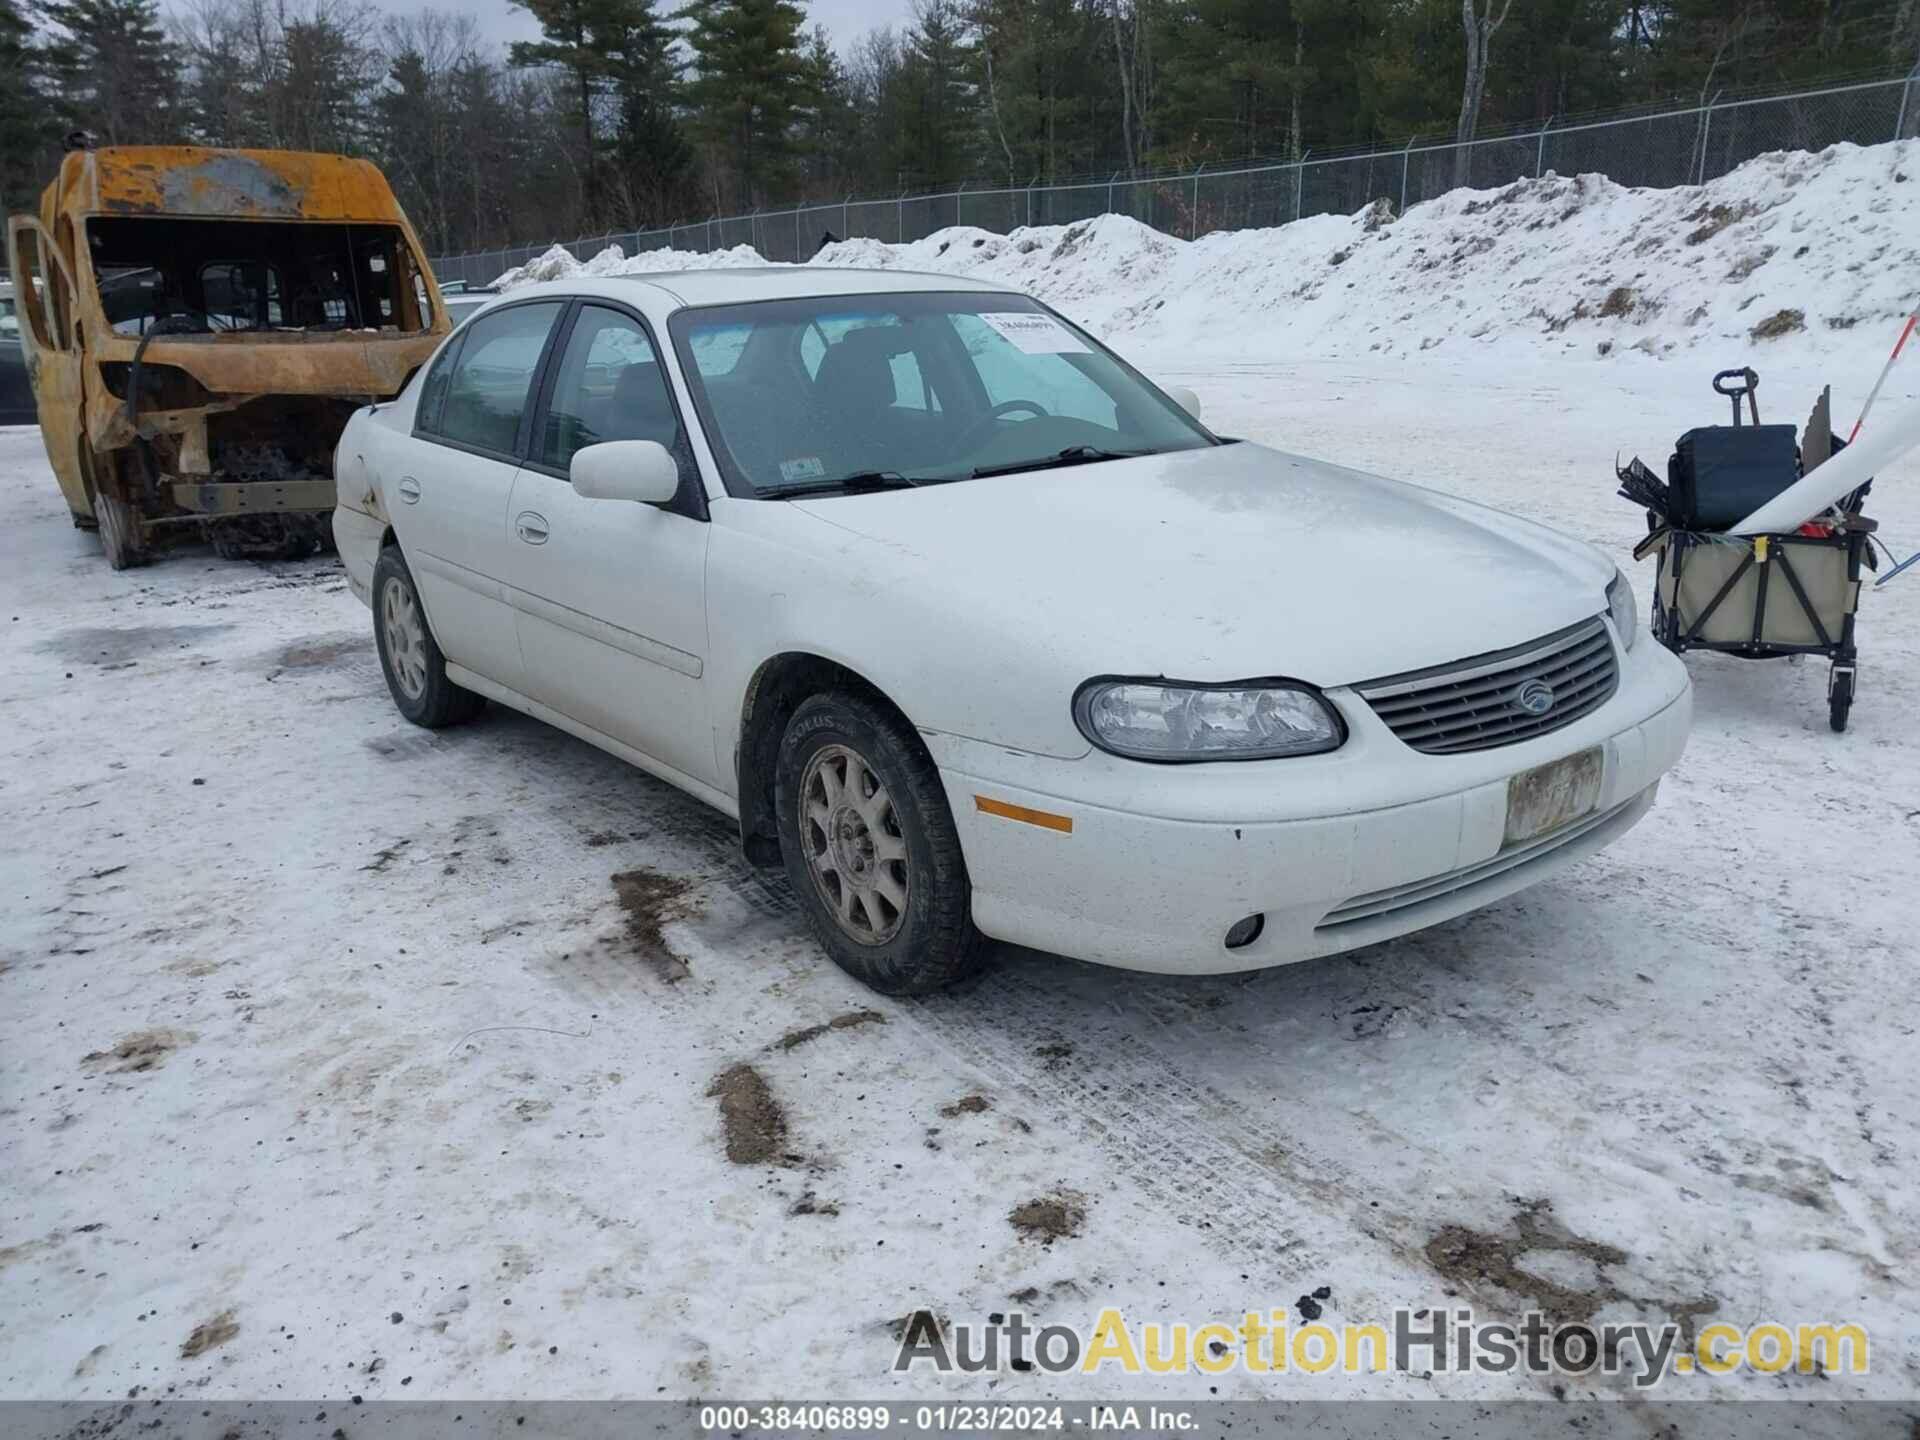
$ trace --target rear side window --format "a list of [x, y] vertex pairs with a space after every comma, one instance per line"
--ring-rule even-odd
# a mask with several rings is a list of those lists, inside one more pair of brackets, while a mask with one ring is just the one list
[[444, 346], [434, 360], [423, 382], [421, 396], [416, 410], [415, 423], [418, 431], [437, 434], [450, 378], [464, 342], [464, 336], [456, 336]]
[[476, 449], [505, 454], [516, 453], [520, 423], [528, 405], [532, 381], [554, 323], [564, 306], [561, 301], [513, 306], [475, 319], [466, 329], [464, 341], [452, 363], [442, 400], [437, 394], [438, 371], [429, 375], [421, 406], [440, 399], [437, 423], [425, 427], [447, 440]]

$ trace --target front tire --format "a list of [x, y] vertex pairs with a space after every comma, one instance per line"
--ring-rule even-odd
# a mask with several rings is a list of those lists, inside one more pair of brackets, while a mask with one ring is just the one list
[[835, 963], [871, 988], [888, 995], [920, 995], [949, 986], [980, 968], [986, 943], [971, 921], [971, 888], [952, 817], [936, 773], [910, 730], [885, 708], [859, 696], [832, 693], [810, 697], [792, 715], [777, 755], [775, 781], [780, 845], [789, 880], [822, 946]]
[[407, 720], [424, 728], [436, 729], [462, 723], [476, 716], [485, 704], [482, 697], [453, 683], [447, 676], [445, 660], [427, 624], [414, 580], [397, 546], [388, 546], [380, 555], [373, 574], [372, 593], [375, 638], [381, 664], [394, 704]]
[[105, 492], [96, 492], [93, 499], [96, 527], [105, 557], [111, 569], [121, 571], [141, 563], [145, 557], [140, 544], [140, 526], [132, 506], [124, 498]]

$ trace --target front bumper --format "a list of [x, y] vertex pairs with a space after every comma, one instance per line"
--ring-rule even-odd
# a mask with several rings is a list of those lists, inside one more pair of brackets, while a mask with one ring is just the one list
[[[1329, 691], [1350, 725], [1347, 745], [1325, 756], [1254, 763], [1150, 767], [1096, 753], [1059, 762], [929, 734], [974, 883], [974, 922], [994, 938], [1094, 962], [1166, 973], [1224, 973], [1284, 964], [1370, 945], [1468, 912], [1561, 871], [1624, 833], [1650, 809], [1660, 777], [1680, 758], [1691, 722], [1691, 690], [1680, 662], [1644, 636], [1633, 653], [1622, 656], [1620, 687], [1607, 704], [1563, 729], [1519, 744], [1460, 755], [1425, 755], [1403, 746], [1356, 695]], [[1503, 846], [1509, 777], [1597, 745], [1605, 758], [1599, 801], [1588, 815], [1537, 841]], [[1258, 939], [1231, 951], [1223, 941], [1232, 924], [1256, 912], [1265, 916]], [[1071, 831], [1014, 818], [1021, 811], [1071, 820]]]

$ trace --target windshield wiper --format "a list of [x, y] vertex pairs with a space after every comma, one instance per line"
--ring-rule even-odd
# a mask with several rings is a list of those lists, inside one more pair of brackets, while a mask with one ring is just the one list
[[972, 478], [982, 478], [1015, 473], [1044, 470], [1094, 462], [1144, 456], [1153, 452], [1142, 450], [1119, 451], [1084, 444], [1071, 446], [1046, 457], [994, 466], [976, 468], [972, 472]]
[[809, 481], [759, 488], [755, 492], [756, 498], [780, 499], [827, 493], [867, 493], [883, 490], [915, 488], [927, 482], [893, 471], [872, 470], [834, 479]]

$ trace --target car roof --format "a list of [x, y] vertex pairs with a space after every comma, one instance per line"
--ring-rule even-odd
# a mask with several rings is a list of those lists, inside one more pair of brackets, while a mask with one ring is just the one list
[[844, 267], [767, 266], [722, 268], [601, 277], [583, 276], [516, 287], [509, 293], [516, 299], [546, 294], [590, 296], [635, 300], [637, 290], [652, 292], [652, 299], [666, 299], [666, 310], [777, 299], [918, 292], [1018, 293], [1005, 286], [963, 276], [890, 269], [859, 269]]

